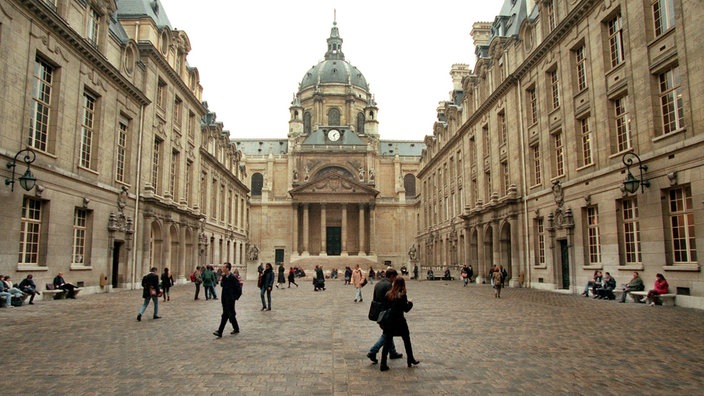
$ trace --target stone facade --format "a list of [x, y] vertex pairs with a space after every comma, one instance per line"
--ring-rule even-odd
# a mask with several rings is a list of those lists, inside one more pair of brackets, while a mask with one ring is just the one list
[[[238, 162], [241, 155], [229, 141], [229, 135], [203, 102], [197, 69], [186, 66], [190, 43], [185, 32], [172, 29], [159, 1], [69, 0], [13, 0], [0, 3], [1, 64], [0, 82], [4, 92], [0, 114], [4, 127], [0, 135], [0, 155], [10, 161], [18, 151], [30, 147], [37, 159], [30, 165], [38, 186], [26, 192], [16, 184], [0, 191], [0, 203], [4, 208], [0, 223], [7, 235], [0, 244], [0, 271], [18, 280], [31, 271], [41, 289], [59, 272], [64, 272], [66, 279], [93, 293], [119, 287], [140, 287], [141, 276], [152, 266], [169, 267], [175, 278], [183, 282], [195, 265], [228, 261], [241, 265], [247, 237], [248, 187], [241, 181], [247, 170]], [[21, 156], [15, 170], [20, 176], [26, 168]], [[3, 176], [12, 178], [9, 170]]]
[[[470, 73], [464, 65], [455, 65], [451, 73], [456, 76], [452, 98], [441, 107], [433, 135], [426, 138], [427, 149], [418, 175], [421, 187], [419, 244], [424, 261], [451, 265], [470, 262], [483, 282], [491, 265], [506, 266], [513, 285], [580, 292], [595, 270], [609, 271], [620, 283], [627, 283], [633, 271], [639, 271], [650, 289], [657, 273], [664, 273], [679, 305], [704, 307], [704, 281], [699, 260], [703, 253], [701, 239], [704, 228], [704, 209], [702, 205], [702, 98], [697, 94], [704, 83], [700, 55], [703, 51], [701, 24], [696, 23], [704, 12], [697, 2], [674, 0], [648, 1], [615, 1], [585, 0], [568, 2], [507, 0], [493, 23], [474, 23], [472, 31], [478, 60]], [[641, 187], [637, 181], [631, 194], [623, 184], [629, 172], [633, 179], [648, 181]]]

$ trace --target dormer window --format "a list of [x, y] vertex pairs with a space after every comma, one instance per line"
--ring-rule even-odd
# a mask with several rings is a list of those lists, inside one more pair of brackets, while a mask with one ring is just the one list
[[96, 47], [98, 43], [99, 34], [100, 20], [100, 16], [96, 10], [92, 6], [89, 10], [86, 31], [86, 38]]

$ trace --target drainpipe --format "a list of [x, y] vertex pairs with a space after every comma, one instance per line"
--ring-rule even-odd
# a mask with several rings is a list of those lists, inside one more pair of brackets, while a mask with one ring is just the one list
[[144, 119], [145, 105], [143, 104], [140, 108], [140, 118], [139, 120], [137, 166], [136, 197], [134, 216], [134, 234], [133, 238], [134, 244], [132, 251], [132, 274], [131, 289], [136, 289], [135, 285], [137, 284], [137, 276], [136, 272], [137, 266], [137, 246], [141, 243], [140, 234], [141, 224], [139, 215], [141, 183], [142, 148], [144, 144], [143, 140], [144, 136]]
[[521, 150], [522, 176], [523, 192], [522, 196], [523, 206], [524, 248], [524, 259], [525, 271], [524, 284], [529, 285], [531, 284], [531, 268], [529, 259], [530, 255], [529, 242], [529, 227], [528, 214], [527, 197], [528, 193], [525, 143], [524, 122], [522, 99], [522, 86], [520, 78], [515, 77], [517, 82], [517, 90], [519, 117], [519, 127]]

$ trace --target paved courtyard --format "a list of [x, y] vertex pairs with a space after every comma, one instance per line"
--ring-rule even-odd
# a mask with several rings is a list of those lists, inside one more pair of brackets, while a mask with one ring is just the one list
[[[300, 288], [273, 290], [273, 311], [262, 312], [256, 283], [247, 281], [237, 309], [242, 333], [231, 336], [229, 324], [222, 339], [213, 337], [221, 312], [220, 301], [193, 300], [192, 284], [173, 288], [171, 301], [159, 304], [161, 319], [153, 321], [151, 305], [140, 323], [135, 320], [141, 301], [141, 290], [79, 296], [77, 300], [39, 301], [34, 305], [0, 310], [2, 324], [3, 394], [48, 394], [55, 395], [130, 394], [359, 395], [382, 393], [400, 395], [519, 394], [561, 395], [648, 394], [704, 394], [704, 312], [676, 307], [653, 307], [526, 289], [504, 289], [502, 299], [493, 299], [491, 287], [477, 284], [464, 289], [459, 281], [409, 282], [409, 294], [416, 306], [407, 316], [418, 366], [409, 370], [404, 359], [390, 361], [391, 370], [383, 373], [364, 356], [381, 331], [366, 318], [373, 285], [364, 288], [364, 303], [353, 304], [354, 289], [338, 281], [329, 281], [325, 292], [313, 292], [309, 281], [302, 281]], [[404, 352], [401, 340], [397, 339], [399, 351]]]

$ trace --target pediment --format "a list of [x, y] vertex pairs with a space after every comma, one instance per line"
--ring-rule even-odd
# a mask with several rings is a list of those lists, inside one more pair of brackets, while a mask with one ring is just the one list
[[366, 197], [370, 196], [375, 197], [379, 194], [379, 191], [344, 175], [339, 172], [329, 172], [318, 178], [309, 181], [290, 190], [289, 193], [293, 198], [298, 198], [309, 195], [318, 195], [329, 194], [353, 196]]

